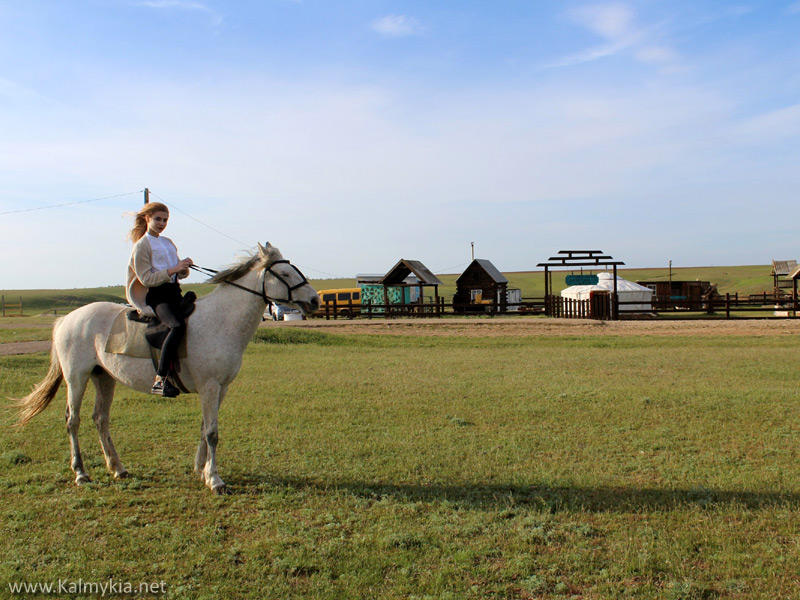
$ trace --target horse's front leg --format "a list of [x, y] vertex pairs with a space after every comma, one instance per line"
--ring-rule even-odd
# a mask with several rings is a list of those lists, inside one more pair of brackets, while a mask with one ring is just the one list
[[[225, 493], [225, 482], [217, 475], [216, 450], [218, 442], [218, 411], [225, 389], [216, 381], [212, 380], [205, 383], [200, 390], [200, 395], [203, 418], [203, 440], [206, 446], [206, 458], [203, 470], [203, 476], [206, 486], [218, 493]], [[195, 459], [200, 459], [200, 449]]]

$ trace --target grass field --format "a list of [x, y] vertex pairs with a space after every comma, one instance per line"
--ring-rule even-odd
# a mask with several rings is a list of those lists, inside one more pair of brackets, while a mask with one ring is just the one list
[[[170, 598], [770, 598], [800, 598], [800, 464], [798, 460], [800, 373], [796, 368], [800, 339], [786, 335], [695, 336], [607, 335], [598, 336], [346, 335], [291, 328], [260, 329], [221, 411], [219, 472], [233, 490], [231, 496], [213, 497], [190, 470], [200, 417], [195, 396], [166, 401], [119, 388], [112, 414], [112, 433], [132, 479], [115, 482], [107, 475], [91, 417], [91, 398], [84, 405], [81, 436], [84, 459], [96, 483], [79, 490], [72, 485], [61, 390], [52, 407], [21, 432], [10, 431], [11, 415], [2, 414], [0, 444], [0, 517], [5, 538], [0, 583], [23, 581], [87, 580], [166, 581]], [[1, 396], [23, 395], [46, 372], [47, 355], [0, 357]]]
[[[23, 311], [29, 315], [55, 311], [62, 314], [89, 302], [98, 301], [125, 302], [125, 289], [121, 286], [64, 290], [0, 290], [8, 302], [17, 303], [22, 297]], [[717, 284], [719, 292], [723, 294], [727, 292], [745, 294], [770, 292], [773, 285], [769, 266], [751, 266], [673, 268], [673, 280], [702, 280]], [[515, 272], [505, 274], [509, 280], [509, 287], [521, 289], [523, 297], [540, 297], [544, 295], [544, 278], [542, 272]], [[663, 269], [621, 269], [619, 275], [630, 280], [668, 280], [668, 271]], [[317, 290], [356, 286], [356, 279], [317, 279], [309, 281]], [[439, 288], [440, 295], [450, 301], [456, 289], [457, 274], [439, 275], [444, 285]], [[556, 291], [565, 288], [565, 278], [569, 271], [554, 271], [553, 282]], [[210, 284], [189, 284], [184, 286], [185, 290], [193, 290], [200, 296], [214, 289]]]

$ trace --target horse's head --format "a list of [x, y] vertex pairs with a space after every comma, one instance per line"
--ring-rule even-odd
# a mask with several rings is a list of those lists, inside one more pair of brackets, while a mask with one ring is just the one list
[[320, 300], [317, 293], [300, 270], [283, 257], [278, 249], [268, 243], [264, 246], [259, 243], [258, 248], [261, 269], [263, 267], [263, 288], [265, 296], [271, 300], [295, 306], [305, 314], [311, 314], [319, 308]]
[[[226, 283], [262, 297], [265, 302], [272, 301], [292, 305], [306, 314], [310, 314], [319, 308], [320, 302], [319, 297], [300, 270], [283, 257], [279, 250], [268, 243], [264, 246], [259, 243], [257, 253], [225, 270], [216, 273], [208, 282], [213, 283]], [[258, 282], [252, 280], [258, 273]], [[251, 278], [248, 283], [242, 285], [247, 279]], [[259, 289], [251, 289], [256, 285]]]

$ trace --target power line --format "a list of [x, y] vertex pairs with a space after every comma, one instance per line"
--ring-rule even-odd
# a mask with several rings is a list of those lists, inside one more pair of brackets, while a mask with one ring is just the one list
[[467, 265], [469, 263], [462, 263], [448, 267], [434, 270], [437, 273], [447, 273], [452, 270], [454, 269], [458, 269], [462, 267]]
[[198, 219], [179, 207], [172, 201], [168, 202], [162, 197], [151, 190], [150, 193], [158, 198], [163, 202], [196, 222], [219, 234], [220, 235], [238, 243], [245, 247], [250, 246], [247, 243], [230, 236], [216, 228]]
[[11, 214], [30, 212], [55, 208], [70, 206], [117, 198], [141, 193], [141, 190], [136, 190], [138, 191], [107, 196], [85, 200], [75, 201], [37, 207], [22, 209], [18, 209], [0, 212], [0, 216]]
[[[210, 225], [198, 219], [179, 207], [172, 201], [168, 201], [150, 189], [150, 194], [156, 197], [163, 202], [196, 222], [221, 235], [246, 247], [250, 246], [250, 245], [229, 235]], [[304, 270], [313, 271], [334, 278], [337, 276], [336, 275], [305, 265], [304, 266]]]

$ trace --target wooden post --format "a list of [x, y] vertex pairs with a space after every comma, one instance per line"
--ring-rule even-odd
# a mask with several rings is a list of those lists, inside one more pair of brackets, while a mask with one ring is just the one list
[[0, 297], [0, 307], [2, 310], [2, 316], [5, 317], [5, 296], [3, 295], [1, 296]]
[[612, 320], [618, 320], [619, 316], [618, 292], [617, 285], [617, 267], [616, 263], [613, 267], [613, 286], [612, 313]]
[[548, 268], [546, 265], [544, 268], [544, 274], [545, 286], [544, 290], [545, 298], [545, 315], [550, 316], [548, 301], [549, 288], [548, 283]]
[[148, 187], [144, 188], [144, 203], [145, 205], [149, 203], [150, 196], [150, 192]]
[[435, 309], [436, 313], [436, 317], [441, 316], [440, 305], [440, 299], [438, 291], [438, 284], [434, 286], [434, 291], [436, 307]]
[[726, 319], [730, 319], [730, 293], [726, 293]]

